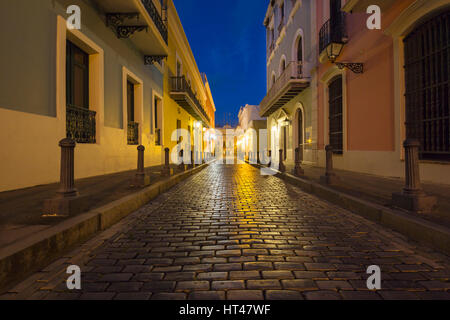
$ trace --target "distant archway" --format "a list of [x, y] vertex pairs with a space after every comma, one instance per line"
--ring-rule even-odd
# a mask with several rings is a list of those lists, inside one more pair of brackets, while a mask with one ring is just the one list
[[303, 106], [302, 106], [299, 102], [297, 110], [295, 114], [294, 123], [294, 132], [295, 140], [294, 140], [296, 148], [300, 148], [300, 160], [303, 160], [303, 155], [305, 147], [305, 118]]

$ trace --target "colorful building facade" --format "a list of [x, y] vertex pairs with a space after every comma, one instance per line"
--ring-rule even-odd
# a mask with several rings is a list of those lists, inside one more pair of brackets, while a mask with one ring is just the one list
[[[313, 37], [307, 40], [312, 48], [311, 53], [317, 55], [316, 64], [310, 68], [311, 104], [304, 119], [313, 119], [311, 123], [312, 140], [316, 147], [315, 165], [325, 166], [325, 145], [332, 145], [334, 152], [334, 166], [339, 169], [390, 177], [404, 177], [404, 155], [403, 142], [408, 138], [418, 139], [421, 143], [420, 154], [420, 169], [423, 180], [439, 183], [450, 183], [449, 85], [450, 43], [449, 19], [450, 5], [447, 0], [390, 0], [386, 1], [344, 0], [312, 1], [310, 12], [314, 23], [311, 27]], [[367, 26], [367, 21], [375, 12], [367, 12], [370, 5], [377, 5], [381, 10], [381, 29], [372, 29]], [[289, 111], [288, 103], [281, 99], [279, 112], [286, 112], [287, 124], [292, 124], [294, 133], [299, 126]], [[293, 1], [302, 3], [298, 11], [304, 10], [306, 1]], [[304, 24], [308, 24], [309, 18], [298, 16]], [[271, 1], [275, 5], [279, 2]]]
[[[176, 58], [173, 54], [174, 43], [182, 43], [181, 51], [187, 51], [189, 68], [199, 94], [206, 100], [206, 91], [191, 52], [172, 1], [144, 0], [115, 1], [111, 0], [97, 0], [89, 1], [45, 0], [39, 1], [17, 0], [0, 3], [1, 42], [9, 44], [2, 47], [2, 71], [0, 75], [0, 145], [3, 151], [0, 156], [0, 191], [12, 190], [59, 181], [60, 151], [58, 142], [68, 136], [78, 142], [75, 151], [75, 175], [77, 179], [108, 174], [136, 169], [137, 145], [145, 146], [145, 166], [160, 165], [164, 160], [164, 148], [173, 146], [169, 143], [171, 130], [176, 127], [175, 115], [178, 111], [168, 102], [165, 107], [165, 99], [169, 92], [168, 67]], [[79, 6], [81, 15], [81, 29], [70, 28], [67, 22], [72, 13], [68, 9], [72, 5]], [[208, 126], [215, 119], [209, 116]]]
[[283, 150], [283, 162], [293, 165], [295, 158], [295, 150], [298, 146], [303, 149], [304, 161], [313, 164], [317, 163], [317, 130], [317, 105], [314, 100], [316, 88], [313, 77], [317, 63], [317, 52], [314, 44], [315, 34], [314, 22], [316, 1], [309, 0], [295, 1], [276, 0], [270, 1], [264, 22], [267, 35], [267, 94], [260, 104], [261, 111], [260, 116], [267, 117], [268, 145], [273, 157], [279, 157], [278, 150]]
[[[187, 130], [190, 134], [192, 150], [196, 142], [200, 147], [200, 153], [203, 149], [203, 132], [208, 129], [214, 128], [214, 119], [215, 107], [210, 87], [206, 75], [200, 73], [191, 49], [175, 7], [172, 0], [168, 2], [169, 26], [169, 54], [164, 64], [164, 95], [163, 102], [164, 118], [163, 125], [164, 136], [162, 141], [162, 145], [172, 150], [178, 143], [184, 144], [183, 138], [174, 136], [174, 132], [178, 129], [182, 129]], [[198, 141], [193, 140], [198, 136]]]

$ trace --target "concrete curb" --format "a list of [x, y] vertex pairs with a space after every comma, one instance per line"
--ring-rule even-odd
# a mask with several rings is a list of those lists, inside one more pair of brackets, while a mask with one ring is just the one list
[[[318, 183], [300, 178], [288, 173], [280, 173], [277, 170], [275, 176], [299, 187], [306, 192], [317, 196], [361, 216], [390, 228], [416, 241], [430, 246], [450, 256], [450, 229], [428, 221], [409, 215], [405, 212], [389, 208], [345, 194]], [[264, 166], [252, 164], [252, 166], [259, 168]]]
[[64, 252], [75, 246], [87, 240], [98, 232], [106, 230], [133, 212], [137, 210], [158, 196], [182, 181], [206, 168], [209, 164], [204, 164], [185, 172], [177, 174], [164, 181], [159, 182], [135, 193], [101, 207], [63, 221], [56, 225], [28, 237], [18, 242], [1, 249], [0, 256], [0, 288], [4, 288], [7, 286], [36, 271], [50, 263]]

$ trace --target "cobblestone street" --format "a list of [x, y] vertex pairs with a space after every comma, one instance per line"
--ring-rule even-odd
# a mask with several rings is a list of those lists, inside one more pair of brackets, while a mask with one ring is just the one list
[[[450, 299], [450, 264], [447, 257], [424, 247], [420, 247], [396, 233], [310, 195], [276, 177], [260, 175], [259, 170], [247, 165], [228, 166], [213, 164], [201, 172], [175, 187], [113, 227], [58, 260], [40, 272], [36, 273], [1, 297], [5, 299], [221, 299], [236, 300], [285, 299]], [[73, 264], [80, 265], [82, 272], [82, 290], [68, 291], [66, 287], [66, 267]], [[368, 290], [366, 268], [371, 265], [379, 265], [382, 273], [382, 290], [374, 292]]]

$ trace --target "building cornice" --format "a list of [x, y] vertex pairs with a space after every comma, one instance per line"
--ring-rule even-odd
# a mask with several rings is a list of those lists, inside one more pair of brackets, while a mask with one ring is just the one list
[[201, 98], [206, 101], [207, 96], [204, 84], [197, 64], [188, 40], [183, 27], [177, 11], [173, 2], [173, 0], [168, 0], [168, 8], [169, 30], [169, 35], [171, 40], [175, 42], [175, 45], [177, 49], [177, 54], [181, 56], [188, 64], [188, 68], [190, 72], [189, 73], [192, 77], [201, 93]]

